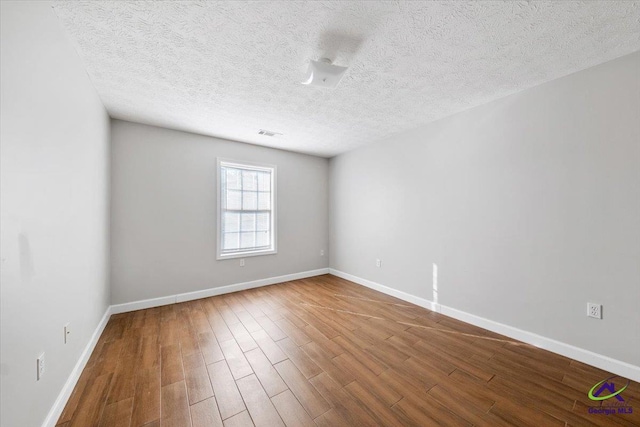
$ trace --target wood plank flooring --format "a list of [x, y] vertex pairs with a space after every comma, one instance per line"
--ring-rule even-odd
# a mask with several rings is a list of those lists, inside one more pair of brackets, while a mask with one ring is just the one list
[[612, 374], [421, 308], [330, 275], [326, 275], [231, 294], [112, 316], [56, 425], [65, 426], [146, 427], [157, 426], [424, 426], [428, 425], [545, 426], [640, 425], [640, 384], [632, 382], [622, 396], [635, 413], [607, 415], [589, 413], [589, 407], [601, 405], [588, 399], [587, 392], [596, 382], [609, 378]]

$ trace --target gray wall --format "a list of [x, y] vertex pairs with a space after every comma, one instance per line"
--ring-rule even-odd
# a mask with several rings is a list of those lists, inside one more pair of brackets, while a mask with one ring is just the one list
[[[123, 121], [112, 120], [111, 272], [112, 300], [115, 304], [200, 290], [249, 281], [328, 267], [328, 159], [321, 158]], [[277, 165], [277, 194], [278, 254], [247, 257], [245, 267], [240, 267], [238, 259], [216, 261], [216, 157]], [[320, 257], [320, 250], [325, 250], [325, 256]]]
[[[330, 212], [331, 267], [427, 299], [432, 299], [432, 263], [438, 263], [439, 303], [640, 366], [640, 128], [640, 53], [636, 53], [467, 111], [361, 149], [331, 159]], [[586, 318], [586, 302], [604, 303], [604, 320]], [[382, 259], [382, 268], [375, 268], [375, 258]]]
[[[109, 119], [76, 53], [48, 2], [3, 2], [1, 6], [1, 95], [0, 194], [2, 270], [1, 275], [1, 425], [6, 426], [36, 426], [42, 423], [108, 306], [108, 159]], [[36, 383], [36, 358], [45, 351], [46, 374]], [[71, 322], [70, 343], [63, 345], [63, 324]]]

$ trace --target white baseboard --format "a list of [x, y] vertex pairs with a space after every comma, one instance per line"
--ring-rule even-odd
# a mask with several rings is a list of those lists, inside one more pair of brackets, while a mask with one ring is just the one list
[[59, 394], [55, 402], [44, 421], [41, 427], [54, 427], [74, 389], [80, 376], [86, 365], [111, 315], [111, 307], [108, 307], [86, 346]]
[[405, 292], [397, 290], [375, 282], [365, 279], [334, 269], [329, 269], [329, 273], [336, 276], [353, 282], [383, 293], [428, 309], [432, 311], [438, 311], [438, 305], [431, 301], [420, 297], [415, 296]]
[[251, 281], [197, 291], [156, 298], [125, 303], [111, 306], [111, 313], [115, 314], [182, 302], [210, 297], [274, 284], [295, 280], [326, 274], [330, 273], [328, 268], [313, 270]]
[[640, 367], [621, 361], [581, 348], [546, 337], [497, 322], [478, 316], [446, 306], [440, 305], [440, 312], [445, 315], [506, 336], [584, 363], [616, 374], [640, 383]]
[[157, 298], [142, 300], [114, 305], [111, 306], [112, 312], [114, 314], [122, 313], [167, 305], [176, 303], [176, 294], [171, 296], [161, 297]]
[[330, 274], [334, 275], [414, 304], [462, 321], [509, 337], [558, 354], [616, 374], [640, 383], [640, 367], [621, 361], [543, 336], [507, 325], [427, 300], [356, 276], [330, 268]]

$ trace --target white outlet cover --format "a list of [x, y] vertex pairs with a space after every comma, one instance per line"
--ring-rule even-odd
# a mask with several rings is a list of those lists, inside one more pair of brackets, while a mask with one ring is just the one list
[[587, 306], [587, 316], [590, 317], [598, 319], [602, 319], [602, 304], [588, 303]]
[[37, 359], [37, 380], [39, 381], [44, 376], [45, 370], [45, 355], [43, 352]]
[[63, 336], [64, 342], [64, 344], [67, 344], [69, 340], [70, 337], [69, 336], [71, 331], [70, 330], [70, 324], [68, 323], [64, 325], [63, 330], [64, 338]]

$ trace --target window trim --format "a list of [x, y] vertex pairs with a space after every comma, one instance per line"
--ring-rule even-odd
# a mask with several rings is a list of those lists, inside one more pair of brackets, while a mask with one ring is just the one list
[[[217, 204], [216, 208], [217, 222], [217, 234], [216, 238], [217, 256], [216, 260], [223, 260], [277, 254], [277, 188], [277, 166], [269, 164], [251, 162], [217, 157], [216, 183], [217, 191]], [[271, 171], [271, 232], [273, 243], [272, 248], [260, 250], [249, 250], [240, 252], [224, 254], [222, 250], [222, 223], [223, 219], [222, 204], [222, 191], [221, 170], [223, 166], [237, 167], [243, 169]]]

